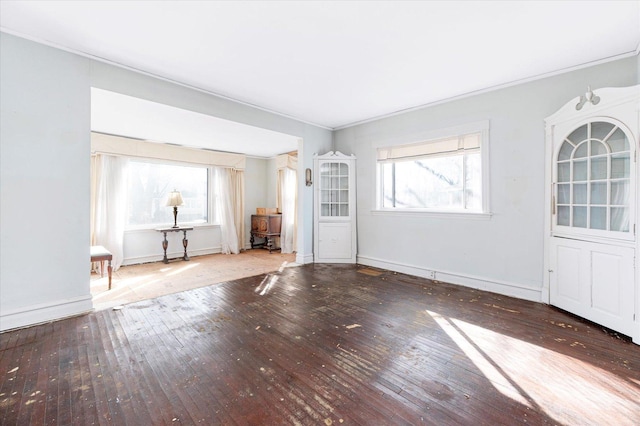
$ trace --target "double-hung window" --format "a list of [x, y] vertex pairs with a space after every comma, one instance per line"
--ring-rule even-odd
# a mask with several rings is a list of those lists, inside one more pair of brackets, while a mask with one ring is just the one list
[[132, 159], [129, 163], [128, 174], [128, 200], [127, 229], [154, 227], [173, 223], [173, 209], [166, 206], [168, 194], [175, 189], [179, 190], [183, 199], [183, 205], [179, 207], [178, 221], [181, 225], [207, 224], [211, 215], [209, 198], [210, 178], [210, 173], [208, 168], [204, 166], [188, 166], [164, 162], [139, 160]]
[[426, 211], [484, 213], [488, 212], [488, 122], [465, 127], [462, 132], [448, 136], [429, 139], [419, 143], [382, 147], [377, 149], [378, 187], [377, 207], [381, 210], [406, 211]]

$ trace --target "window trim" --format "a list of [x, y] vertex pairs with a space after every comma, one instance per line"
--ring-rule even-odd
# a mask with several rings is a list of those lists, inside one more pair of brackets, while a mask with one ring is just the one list
[[[377, 214], [410, 215], [422, 215], [432, 217], [479, 217], [490, 218], [492, 214], [490, 208], [490, 145], [489, 130], [490, 124], [489, 119], [448, 128], [441, 129], [377, 141], [373, 144], [374, 158], [375, 181], [372, 213]], [[458, 137], [473, 133], [480, 133], [480, 150], [482, 183], [481, 184], [482, 191], [481, 210], [470, 211], [463, 209], [423, 208], [382, 208], [382, 178], [378, 158], [378, 150], [386, 149], [404, 145], [434, 142], [448, 138]]]

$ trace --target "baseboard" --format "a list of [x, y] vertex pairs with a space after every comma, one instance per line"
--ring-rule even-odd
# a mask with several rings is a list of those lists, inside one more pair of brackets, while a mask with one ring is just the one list
[[[126, 266], [146, 263], [150, 263], [159, 262], [163, 260], [163, 253], [158, 255], [146, 256], [142, 256], [124, 259], [122, 266]], [[188, 255], [190, 258], [199, 256], [204, 255], [216, 254], [221, 253], [221, 247], [217, 247], [215, 248], [211, 248], [195, 250], [188, 250]], [[184, 252], [182, 251], [178, 251], [174, 252], [167, 252], [167, 259], [174, 259], [183, 258]]]
[[6, 311], [4, 309], [0, 317], [0, 331], [5, 331], [14, 329], [48, 322], [87, 313], [93, 310], [92, 295], [88, 295], [35, 305], [28, 306]]
[[296, 263], [302, 264], [306, 264], [313, 263], [314, 259], [314, 257], [312, 253], [310, 254], [296, 253]]
[[438, 271], [421, 267], [383, 260], [365, 256], [358, 256], [357, 261], [360, 264], [376, 267], [415, 276], [473, 288], [505, 295], [536, 302], [542, 302], [542, 288], [536, 288], [521, 284], [501, 281], [459, 273], [447, 271]]

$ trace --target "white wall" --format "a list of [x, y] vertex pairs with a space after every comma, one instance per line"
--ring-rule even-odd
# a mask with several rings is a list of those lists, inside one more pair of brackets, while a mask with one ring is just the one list
[[[90, 90], [92, 86], [300, 137], [303, 141], [299, 149], [305, 156], [303, 164], [311, 164], [313, 153], [329, 150], [331, 146], [331, 131], [323, 129], [128, 70], [85, 58], [0, 32], [0, 58], [2, 70], [0, 80], [1, 131], [0, 136], [1, 182], [0, 265], [0, 331], [79, 313], [91, 309], [88, 268], [89, 260], [89, 169], [90, 147]], [[312, 251], [312, 192], [302, 185], [300, 219], [304, 221], [299, 234], [299, 259], [308, 259]]]
[[[637, 58], [630, 58], [437, 105], [334, 132], [335, 148], [344, 153], [357, 155], [358, 262], [428, 277], [434, 270], [438, 279], [539, 301], [543, 278], [544, 129], [544, 119], [571, 99], [585, 92], [588, 84], [595, 88], [606, 86], [629, 86], [637, 83]], [[375, 205], [375, 150], [377, 146], [393, 145], [394, 141], [420, 140], [419, 134], [482, 120], [490, 120], [490, 200], [492, 216], [488, 219], [455, 218], [420, 215], [382, 214], [373, 212]]]
[[[38, 321], [91, 309], [88, 268], [89, 260], [89, 244], [90, 86], [88, 61], [76, 56], [32, 43], [24, 43], [3, 34], [0, 38], [0, 185], [0, 329], [16, 327], [33, 317]], [[33, 316], [31, 310], [39, 310], [39, 315]]]
[[250, 248], [250, 243], [251, 215], [256, 213], [256, 207], [263, 207], [267, 206], [267, 195], [269, 191], [268, 171], [269, 167], [270, 159], [248, 158], [246, 163], [245, 178], [245, 241], [244, 248]]
[[277, 177], [278, 173], [276, 157], [269, 159], [267, 163], [266, 176], [266, 181], [267, 189], [264, 207], [270, 207], [272, 208], [277, 207], [277, 187], [278, 181]]

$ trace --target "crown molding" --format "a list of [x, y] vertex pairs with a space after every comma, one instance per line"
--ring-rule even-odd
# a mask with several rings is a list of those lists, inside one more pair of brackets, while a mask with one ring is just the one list
[[443, 99], [429, 103], [403, 109], [390, 113], [355, 122], [350, 123], [333, 128], [332, 130], [336, 131], [353, 127], [372, 122], [419, 110], [440, 105], [459, 100], [519, 85], [587, 68], [598, 65], [639, 55], [640, 47], [640, 43], [635, 50], [621, 54], [612, 56], [594, 61], [541, 74], [505, 83]]

